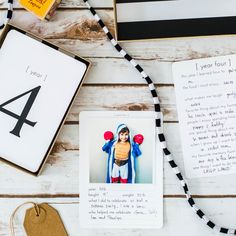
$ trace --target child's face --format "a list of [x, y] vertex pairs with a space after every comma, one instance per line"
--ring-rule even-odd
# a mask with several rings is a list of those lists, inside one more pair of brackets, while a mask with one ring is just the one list
[[126, 132], [120, 133], [119, 136], [119, 140], [122, 142], [126, 142], [128, 139], [129, 134], [127, 130]]

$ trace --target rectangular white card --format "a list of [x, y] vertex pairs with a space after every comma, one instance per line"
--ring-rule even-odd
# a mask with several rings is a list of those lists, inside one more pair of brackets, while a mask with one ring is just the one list
[[[80, 166], [79, 170], [80, 186], [80, 226], [83, 228], [161, 228], [163, 221], [163, 175], [162, 164], [163, 154], [155, 134], [155, 114], [152, 112], [82, 112], [80, 115]], [[119, 145], [122, 145], [122, 138], [120, 135], [124, 127], [128, 127], [126, 141], [123, 140], [123, 144], [129, 144], [131, 149], [120, 151]], [[123, 164], [117, 165], [117, 161], [120, 153], [127, 153], [123, 156], [128, 158]], [[110, 131], [109, 135], [105, 135], [110, 140], [104, 140], [104, 132]], [[143, 142], [136, 141], [143, 137]], [[114, 133], [112, 138], [111, 133]]]
[[115, 0], [115, 4], [116, 34], [118, 40], [135, 40], [157, 38], [184, 37], [189, 36], [204, 36], [226, 34], [235, 34], [236, 32], [234, 28], [236, 21], [236, 4], [234, 0], [229, 0], [225, 1], [219, 0], [200, 0], [196, 1], [192, 0], [173, 0], [169, 1], [157, 0]]
[[70, 105], [78, 90], [88, 66], [83, 60], [77, 60], [12, 28], [7, 34], [0, 49], [0, 66], [1, 76], [0, 80], [1, 84], [0, 89], [0, 156], [4, 159], [28, 171], [35, 173], [38, 171], [49, 150], [62, 123]]
[[236, 172], [236, 55], [224, 56], [193, 60], [173, 63], [173, 76], [175, 84], [175, 88], [178, 114], [180, 125], [180, 130], [185, 167], [186, 173], [189, 178], [196, 177], [213, 176], [221, 174], [228, 174]]

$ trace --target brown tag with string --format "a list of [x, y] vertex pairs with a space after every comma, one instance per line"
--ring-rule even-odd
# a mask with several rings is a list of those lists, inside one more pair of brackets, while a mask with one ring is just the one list
[[58, 212], [52, 207], [45, 203], [41, 203], [43, 204], [37, 204], [33, 207], [27, 210], [25, 216], [24, 223], [24, 227], [27, 234], [27, 236], [68, 236], [62, 221]]

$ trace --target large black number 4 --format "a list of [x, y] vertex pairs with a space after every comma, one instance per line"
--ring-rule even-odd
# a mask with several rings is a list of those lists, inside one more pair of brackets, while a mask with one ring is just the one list
[[[22, 127], [24, 123], [33, 127], [34, 127], [37, 122], [33, 122], [26, 119], [29, 112], [41, 87], [42, 86], [39, 86], [32, 89], [13, 98], [0, 105], [0, 111], [18, 120], [14, 128], [10, 133], [19, 137], [20, 137], [20, 132]], [[18, 115], [4, 108], [4, 106], [28, 94], [29, 92], [30, 94], [30, 95], [27, 101], [23, 110], [22, 111], [21, 115]]]

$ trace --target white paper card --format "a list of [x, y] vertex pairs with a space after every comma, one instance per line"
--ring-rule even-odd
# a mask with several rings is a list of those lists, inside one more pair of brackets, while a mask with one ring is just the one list
[[[41, 164], [56, 133], [71, 101], [79, 86], [87, 68], [86, 64], [60, 52], [30, 37], [15, 30], [12, 30], [8, 32], [0, 50], [0, 67], [1, 75], [0, 80], [1, 84], [0, 89], [0, 131], [0, 156], [9, 161], [32, 172], [36, 172]], [[22, 124], [19, 119], [23, 120]]]
[[236, 173], [236, 81], [236, 55], [225, 56], [186, 61], [173, 63], [173, 75], [175, 83], [175, 88], [179, 121], [186, 175], [190, 178], [196, 177], [213, 176], [223, 174]]
[[[151, 112], [82, 112], [80, 115], [80, 166], [79, 170], [80, 186], [80, 227], [85, 228], [161, 228], [163, 220], [163, 211], [162, 184], [163, 180], [162, 165], [163, 154], [155, 135], [155, 113]], [[119, 149], [121, 127], [124, 126], [129, 129], [127, 138], [125, 142], [130, 144], [127, 165], [116, 166]], [[109, 140], [105, 141], [103, 136], [106, 131], [112, 132], [114, 136]], [[122, 182], [126, 177], [135, 174], [135, 179], [126, 183]], [[142, 135], [144, 139], [142, 143], [138, 144], [133, 141], [138, 136]], [[134, 169], [132, 169], [132, 158], [134, 158]], [[138, 149], [142, 152], [137, 155]], [[111, 170], [109, 164], [112, 163]], [[124, 172], [126, 167], [128, 172]], [[126, 149], [123, 149], [124, 154]]]

